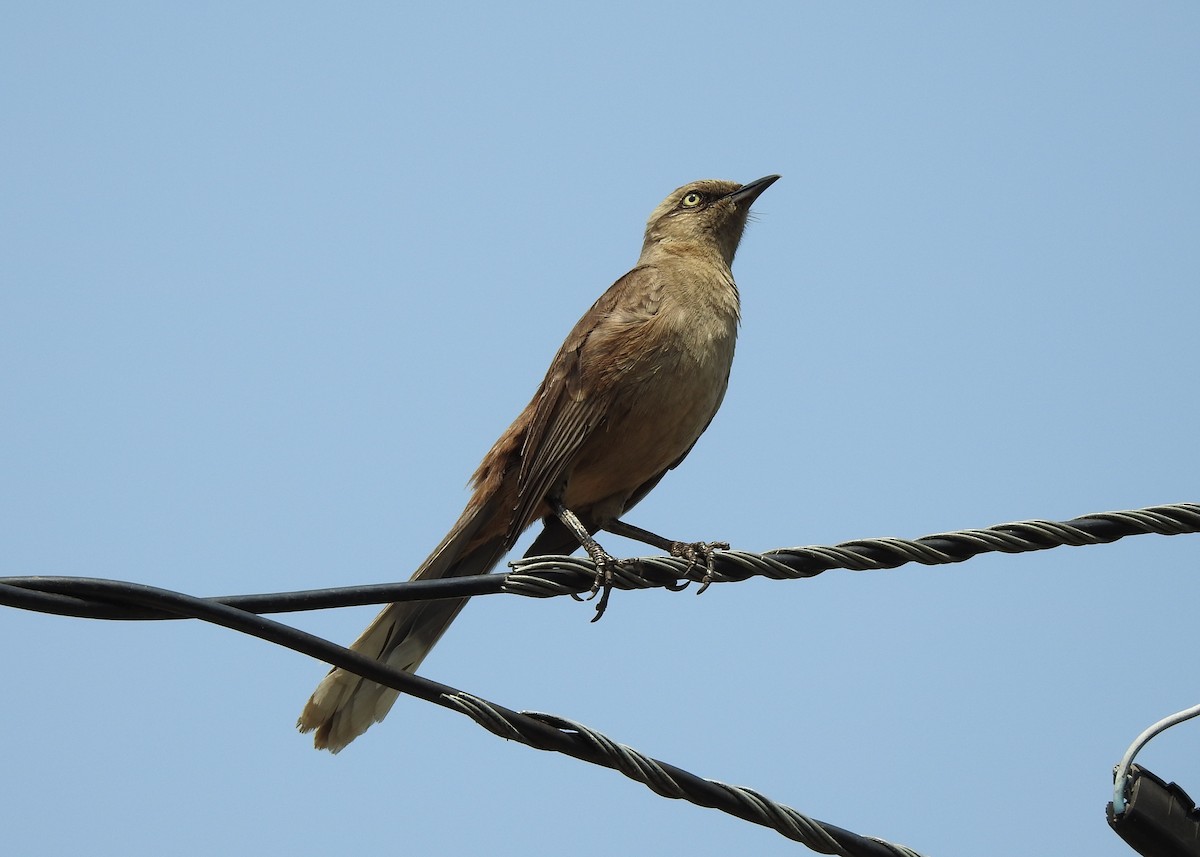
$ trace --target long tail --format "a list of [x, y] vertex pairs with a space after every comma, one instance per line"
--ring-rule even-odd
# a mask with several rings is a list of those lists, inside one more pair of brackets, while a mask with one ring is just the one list
[[[325, 677], [311, 696], [297, 722], [300, 732], [314, 731], [314, 746], [337, 753], [376, 722], [382, 721], [399, 695], [399, 692], [335, 667]], [[466, 598], [389, 604], [350, 647], [354, 650], [401, 670], [414, 672], [467, 602]], [[443, 541], [415, 573], [411, 579], [431, 579], [487, 573], [506, 552], [505, 533], [490, 535], [493, 503], [484, 503], [481, 508], [468, 510]]]

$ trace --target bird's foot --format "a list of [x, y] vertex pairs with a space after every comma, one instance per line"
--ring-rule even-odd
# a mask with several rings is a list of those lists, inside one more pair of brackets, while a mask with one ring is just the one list
[[706, 570], [696, 594], [702, 594], [711, 584], [714, 572], [714, 557], [717, 550], [729, 550], [730, 544], [726, 542], [694, 542], [690, 543], [677, 541], [671, 543], [670, 552], [672, 556], [686, 560], [688, 565], [684, 573], [689, 574], [694, 567], [702, 562]]
[[609, 554], [593, 541], [584, 546], [596, 567], [595, 578], [589, 593], [588, 600], [594, 599], [599, 592], [601, 597], [596, 606], [596, 613], [591, 621], [596, 622], [602, 617], [607, 608], [613, 586], [614, 572], [621, 562]]

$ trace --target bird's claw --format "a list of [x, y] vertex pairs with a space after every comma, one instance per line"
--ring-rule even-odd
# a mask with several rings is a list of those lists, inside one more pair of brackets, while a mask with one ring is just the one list
[[714, 573], [714, 557], [717, 550], [729, 550], [730, 544], [726, 542], [673, 542], [670, 551], [672, 556], [686, 560], [688, 564], [684, 574], [689, 574], [698, 563], [703, 562], [705, 569], [705, 573], [701, 580], [701, 587], [696, 591], [698, 595], [703, 593], [712, 582]]
[[[686, 560], [688, 565], [684, 572], [685, 577], [698, 565], [704, 565], [705, 572], [700, 581], [701, 585], [696, 594], [702, 594], [713, 581], [715, 570], [714, 556], [718, 550], [728, 550], [731, 545], [727, 542], [671, 542], [670, 552], [672, 556]], [[599, 594], [595, 615], [591, 621], [598, 621], [606, 611], [613, 586], [615, 571], [625, 561], [617, 560], [593, 542], [594, 547], [585, 546], [596, 569], [594, 580], [586, 600], [592, 600]]]
[[614, 570], [620, 562], [598, 546], [596, 551], [589, 551], [592, 560], [596, 567], [595, 577], [587, 599], [592, 601], [599, 592], [601, 597], [596, 606], [596, 613], [590, 622], [596, 622], [602, 617], [607, 608], [613, 586]]

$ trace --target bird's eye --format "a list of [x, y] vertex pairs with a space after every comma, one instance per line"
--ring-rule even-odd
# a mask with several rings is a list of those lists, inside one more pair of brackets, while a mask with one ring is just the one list
[[681, 202], [682, 207], [687, 208], [693, 208], [698, 206], [703, 202], [703, 197], [699, 192], [692, 191], [684, 195]]

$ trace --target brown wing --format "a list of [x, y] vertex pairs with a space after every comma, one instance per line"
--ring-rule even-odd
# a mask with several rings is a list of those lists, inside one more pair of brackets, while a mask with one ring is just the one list
[[597, 354], [596, 340], [608, 340], [614, 332], [632, 333], [631, 329], [653, 317], [660, 305], [660, 290], [656, 270], [651, 267], [637, 267], [617, 280], [595, 303], [573, 328], [557, 354], [538, 392], [535, 409], [522, 445], [517, 504], [512, 520], [513, 536], [537, 518], [539, 504], [552, 492], [560, 488], [568, 473], [577, 452], [606, 417], [610, 399], [607, 393], [620, 378], [620, 360], [604, 359], [608, 353]]

